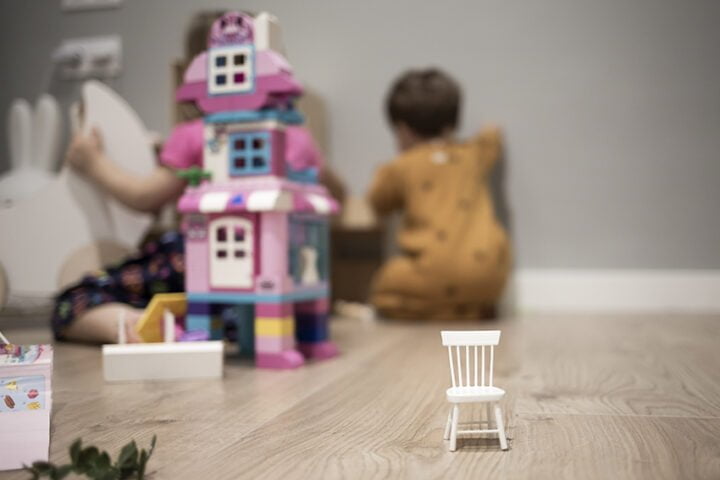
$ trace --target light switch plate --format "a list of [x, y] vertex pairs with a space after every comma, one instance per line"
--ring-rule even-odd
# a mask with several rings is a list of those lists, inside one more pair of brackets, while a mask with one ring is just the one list
[[62, 0], [61, 5], [61, 9], [64, 11], [77, 11], [101, 9], [114, 8], [120, 7], [124, 0]]

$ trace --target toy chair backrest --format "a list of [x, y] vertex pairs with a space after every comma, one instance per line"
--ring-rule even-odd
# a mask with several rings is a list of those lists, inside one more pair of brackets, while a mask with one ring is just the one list
[[[493, 386], [494, 351], [494, 347], [499, 344], [500, 330], [482, 330], [480, 331], [442, 331], [441, 334], [443, 346], [447, 347], [450, 366], [451, 379], [453, 387], [476, 387]], [[486, 349], [489, 353], [489, 364], [486, 369]], [[480, 353], [480, 365], [478, 361], [478, 353]]]

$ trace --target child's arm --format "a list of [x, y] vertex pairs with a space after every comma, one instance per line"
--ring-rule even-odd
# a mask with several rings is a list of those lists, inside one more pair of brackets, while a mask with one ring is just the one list
[[476, 137], [476, 141], [478, 142], [480, 151], [480, 157], [483, 164], [484, 171], [490, 171], [497, 161], [502, 158], [503, 145], [502, 132], [500, 128], [494, 125], [492, 125], [482, 129]]
[[367, 196], [369, 202], [375, 213], [381, 216], [386, 215], [394, 211], [402, 208], [404, 203], [403, 196], [403, 186], [402, 177], [399, 170], [399, 165], [395, 162], [379, 167], [375, 175]]
[[69, 146], [66, 156], [66, 162], [89, 178], [123, 204], [135, 210], [146, 212], [155, 212], [181, 194], [185, 186], [185, 181], [177, 177], [171, 169], [164, 167], [158, 167], [149, 176], [139, 176], [126, 171], [107, 157], [103, 150], [101, 137], [98, 131], [93, 129], [90, 135], [76, 135]]

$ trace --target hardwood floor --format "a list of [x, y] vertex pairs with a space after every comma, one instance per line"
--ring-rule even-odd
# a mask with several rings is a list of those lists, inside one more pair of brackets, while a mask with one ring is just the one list
[[[591, 316], [532, 316], [482, 324], [379, 324], [339, 319], [332, 324], [333, 335], [343, 353], [340, 358], [284, 372], [256, 370], [249, 361], [228, 358], [223, 381], [152, 382], [129, 384], [105, 384], [102, 379], [100, 350], [96, 347], [64, 344], [56, 346], [51, 461], [66, 461], [68, 445], [79, 436], [114, 453], [132, 437], [144, 446], [157, 433], [158, 447], [149, 467], [156, 479], [317, 478], [587, 478], [720, 478], [720, 316]], [[502, 403], [511, 450], [501, 453], [496, 439], [472, 438], [458, 440], [459, 451], [451, 454], [442, 438], [448, 407], [443, 392], [450, 382], [446, 354], [440, 343], [440, 328], [502, 328], [503, 334], [496, 358], [496, 384], [509, 392]], [[15, 342], [48, 341], [45, 331], [12, 329], [5, 332]], [[0, 479], [27, 478], [19, 472], [5, 472]], [[461, 411], [467, 421], [472, 415], [466, 408]]]

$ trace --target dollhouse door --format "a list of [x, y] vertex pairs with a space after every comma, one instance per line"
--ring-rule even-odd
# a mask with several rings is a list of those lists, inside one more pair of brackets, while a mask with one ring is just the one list
[[254, 267], [253, 223], [249, 219], [232, 217], [223, 217], [212, 222], [210, 229], [210, 282], [212, 287], [219, 288], [251, 288], [253, 285]]

